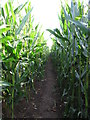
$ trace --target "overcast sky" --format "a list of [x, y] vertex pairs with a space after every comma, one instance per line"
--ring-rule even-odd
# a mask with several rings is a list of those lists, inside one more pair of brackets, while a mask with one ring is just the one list
[[[48, 28], [55, 29], [53, 28], [59, 27], [59, 25], [58, 14], [60, 10], [59, 11], [60, 4], [59, 0], [32, 0], [32, 6], [34, 7], [33, 11], [35, 20], [35, 22], [39, 22], [39, 20], [41, 25], [42, 23], [43, 27], [44, 30]], [[49, 38], [48, 37], [48, 32], [46, 32], [45, 37]]]

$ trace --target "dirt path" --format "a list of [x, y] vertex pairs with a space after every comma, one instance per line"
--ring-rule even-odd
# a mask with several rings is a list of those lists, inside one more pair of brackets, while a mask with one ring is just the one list
[[42, 97], [42, 101], [41, 101], [39, 109], [41, 117], [44, 118], [58, 118], [58, 115], [56, 109], [56, 96], [55, 91], [56, 81], [56, 77], [53, 71], [53, 67], [50, 59], [49, 58], [46, 68], [46, 73], [45, 77], [46, 81], [45, 89], [44, 89]]
[[[28, 103], [28, 104], [23, 100], [21, 104], [23, 106], [17, 106], [17, 111], [19, 112], [16, 112], [16, 116], [20, 118], [20, 117], [23, 118], [61, 118], [60, 107], [60, 95], [57, 95], [61, 93], [59, 93], [57, 87], [58, 89], [57, 84], [56, 75], [54, 71], [53, 64], [52, 66], [51, 58], [49, 58], [47, 63], [46, 65], [45, 72], [45, 76], [43, 80], [41, 81], [36, 82], [35, 85], [36, 93], [32, 92], [31, 93], [31, 98], [29, 102]], [[23, 108], [24, 106], [24, 110]]]

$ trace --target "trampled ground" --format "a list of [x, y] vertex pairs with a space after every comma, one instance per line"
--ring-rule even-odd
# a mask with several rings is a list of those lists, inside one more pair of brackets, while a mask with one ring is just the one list
[[32, 91], [34, 92], [31, 91], [30, 96], [30, 101], [29, 99], [28, 103], [23, 99], [15, 108], [15, 117], [20, 118], [61, 118], [62, 116], [61, 107], [62, 107], [60, 103], [60, 96], [59, 89], [57, 83], [56, 74], [54, 70], [54, 68], [51, 61], [51, 58], [49, 58], [46, 64], [45, 70], [45, 74], [43, 80], [39, 81], [37, 81], [35, 82], [35, 86], [36, 92]]

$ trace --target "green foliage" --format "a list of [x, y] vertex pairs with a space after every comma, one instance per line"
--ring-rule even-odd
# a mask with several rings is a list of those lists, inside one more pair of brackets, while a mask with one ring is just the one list
[[[48, 56], [48, 51], [47, 47], [46, 42], [44, 39], [43, 32], [42, 34], [39, 28], [39, 25], [33, 27], [33, 19], [31, 15], [32, 9], [31, 7], [31, 3], [26, 2], [26, 3], [17, 7], [14, 10], [13, 5], [10, 1], [5, 4], [5, 5], [1, 10], [2, 24], [0, 24], [0, 40], [1, 50], [0, 54], [2, 59], [2, 81], [0, 81], [0, 86], [2, 86], [3, 101], [5, 101], [6, 107], [7, 105], [12, 112], [12, 118], [14, 118], [14, 106], [18, 101], [24, 97], [26, 97], [26, 99], [28, 102], [30, 89], [31, 89], [35, 90], [34, 85], [34, 81], [35, 79], [40, 80], [43, 76], [44, 67], [46, 60]], [[23, 9], [26, 14], [24, 17], [20, 15]], [[26, 4], [27, 6], [25, 9]]]
[[58, 78], [58, 82], [62, 96], [62, 100], [65, 106], [64, 117], [75, 118], [85, 118], [89, 117], [88, 109], [89, 107], [88, 103], [89, 95], [88, 97], [89, 87], [89, 60], [89, 46], [90, 48], [89, 40], [89, 36], [90, 31], [88, 28], [88, 24], [83, 21], [84, 9], [83, 5], [81, 5], [80, 0], [78, 0], [78, 3], [74, 2], [75, 3], [71, 2], [71, 7], [66, 3], [64, 7], [62, 3], [62, 6], [61, 11], [59, 16], [60, 26], [61, 29], [60, 30], [56, 28], [57, 29], [52, 30], [48, 29], [48, 31], [55, 37], [52, 37], [54, 44], [52, 50], [52, 59], [54, 63], [57, 68]]
[[32, 10], [32, 8], [26, 15], [23, 19], [18, 29], [16, 30], [15, 35], [18, 35], [22, 29], [25, 24], [25, 23], [27, 20]]

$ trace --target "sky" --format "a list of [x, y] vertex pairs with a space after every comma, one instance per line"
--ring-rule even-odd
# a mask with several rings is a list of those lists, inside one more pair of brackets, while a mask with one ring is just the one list
[[[32, 6], [34, 6], [33, 12], [35, 15], [34, 14], [35, 22], [39, 22], [40, 21], [41, 26], [42, 24], [42, 29], [44, 30], [49, 29], [47, 28], [53, 29], [57, 27], [59, 27], [59, 22], [58, 17], [59, 9], [60, 1], [58, 0], [32, 0]], [[49, 37], [49, 32], [45, 31], [45, 35], [44, 33], [46, 39], [50, 38]]]

